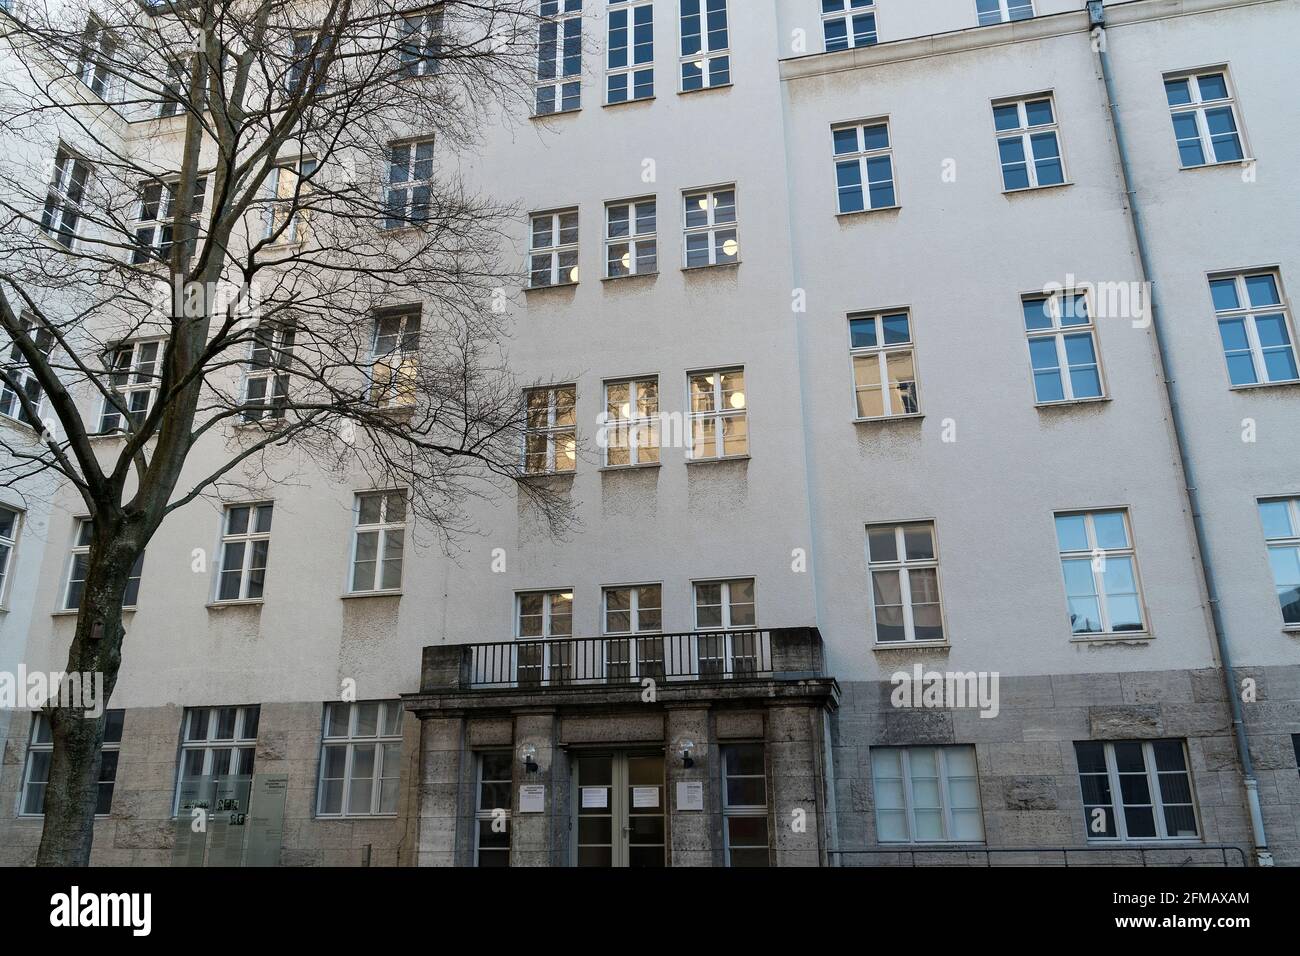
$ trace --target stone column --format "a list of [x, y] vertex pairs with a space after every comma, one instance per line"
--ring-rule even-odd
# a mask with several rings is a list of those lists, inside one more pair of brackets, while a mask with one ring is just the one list
[[459, 800], [465, 724], [463, 716], [426, 718], [421, 720], [419, 808], [417, 866], [456, 866], [458, 821], [461, 809]]
[[[710, 811], [716, 801], [716, 779], [719, 774], [712, 758], [716, 751], [712, 746], [709, 711], [705, 708], [669, 706], [666, 711], [665, 734], [665, 800], [668, 812], [669, 836], [669, 860], [671, 866], [713, 866], [715, 861], [714, 835], [716, 818]], [[703, 808], [695, 811], [679, 811], [677, 804], [677, 783], [689, 781], [703, 783]], [[693, 755], [694, 766], [688, 769], [683, 767], [679, 742], [688, 738], [696, 743]]]
[[774, 862], [778, 866], [819, 866], [822, 862], [817, 752], [821, 745], [821, 736], [815, 710], [807, 705], [777, 706], [769, 708], [766, 724], [767, 730], [766, 742], [772, 792], [768, 801], [772, 809]]
[[[554, 711], [516, 714], [514, 733], [514, 796], [512, 804], [511, 865], [521, 867], [541, 867], [565, 864], [561, 857], [568, 844], [557, 839], [562, 824], [567, 831], [568, 802], [563, 791], [567, 792], [566, 761], [558, 760], [555, 745], [556, 719]], [[519, 794], [524, 785], [545, 785], [545, 810], [541, 813], [521, 813]], [[538, 771], [526, 772], [519, 755], [520, 748], [527, 744], [535, 746]]]

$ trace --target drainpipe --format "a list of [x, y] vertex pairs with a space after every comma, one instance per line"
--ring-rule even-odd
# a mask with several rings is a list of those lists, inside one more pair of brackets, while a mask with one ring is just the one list
[[1168, 348], [1159, 317], [1157, 287], [1150, 279], [1148, 249], [1124, 138], [1107, 50], [1103, 0], [1089, 0], [1087, 7], [1091, 29], [1092, 46], [1098, 57], [1105, 88], [1110, 122], [1119, 159], [1129, 215], [1136, 241], [1140, 278], [1150, 291], [1148, 306], [1152, 330], [1158, 347], [1161, 377], [1164, 384], [1196, 540], [1199, 562], [1208, 600], [1224, 685], [1230, 707], [1236, 745], [1243, 773], [1243, 777], [1258, 866], [1273, 866], [1273, 858], [1268, 848], [1255, 774], [1251, 757], [1228, 644], [1226, 638], [1195, 476], [1175, 380], [1168, 374], [1171, 366]]

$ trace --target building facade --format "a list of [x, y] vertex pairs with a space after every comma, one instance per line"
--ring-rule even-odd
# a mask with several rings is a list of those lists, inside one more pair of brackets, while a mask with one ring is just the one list
[[[575, 503], [580, 527], [556, 541], [528, 501], [475, 507], [478, 529], [449, 556], [407, 516], [399, 490], [307, 477], [258, 500], [195, 501], [172, 515], [151, 542], [140, 570], [103, 776], [93, 862], [158, 865], [214, 857], [183, 842], [187, 790], [227, 778], [283, 780], [283, 826], [273, 861], [285, 865], [823, 865], [1131, 862], [1300, 863], [1300, 377], [1289, 288], [1300, 281], [1299, 195], [1286, 172], [1300, 161], [1300, 138], [1277, 74], [1300, 23], [1295, 0], [1133, 0], [1088, 10], [1074, 0], [783, 0], [757, 11], [730, 0], [545, 0], [542, 36], [581, 39], [541, 62], [532, 115], [485, 115], [479, 149], [457, 159], [472, 182], [524, 209], [506, 246], [529, 278], [511, 297], [511, 366], [532, 391], [522, 464]], [[73, 630], [80, 504], [60, 488], [42, 513], [14, 498], [0, 624], [0, 661], [58, 670]], [[38, 717], [13, 711], [0, 765], [0, 863], [30, 863], [39, 839], [45, 740]], [[125, 148], [164, 150], [179, 143], [181, 120], [154, 114], [120, 119]], [[258, 583], [220, 558], [234, 547], [263, 555]], [[1251, 773], [1234, 736], [1232, 689], [1240, 710]]]

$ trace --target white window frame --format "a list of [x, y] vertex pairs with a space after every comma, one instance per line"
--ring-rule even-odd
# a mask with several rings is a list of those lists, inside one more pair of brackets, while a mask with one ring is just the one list
[[[732, 31], [727, 0], [720, 0], [726, 21], [727, 44], [716, 48], [710, 47], [710, 33], [708, 29], [708, 4], [714, 0], [697, 0], [698, 12], [694, 14], [687, 14], [683, 6], [684, 0], [678, 0], [679, 53], [678, 88], [681, 93], [701, 92], [708, 89], [722, 88], [732, 85], [732, 72], [734, 65], [732, 61], [730, 42]], [[688, 16], [697, 17], [699, 22], [699, 51], [689, 54], [684, 53], [683, 49], [686, 39], [686, 21]], [[686, 84], [686, 68], [689, 64], [699, 66], [701, 73], [701, 86], [688, 88]], [[726, 78], [716, 83], [712, 80], [712, 65], [714, 60], [726, 58]]]
[[[606, 55], [605, 105], [621, 105], [627, 103], [646, 101], [655, 97], [654, 81], [653, 0], [608, 0], [606, 15], [608, 21]], [[635, 42], [636, 18], [639, 11], [649, 11], [651, 36], [648, 60], [636, 62], [637, 46]], [[625, 50], [626, 65], [619, 67], [612, 66], [610, 61], [614, 48], [614, 15], [617, 11], [625, 14], [626, 43], [621, 49]], [[616, 100], [611, 98], [613, 80], [620, 76], [626, 78], [625, 98]], [[650, 72], [650, 88], [648, 93], [636, 96], [637, 74]]]
[[[126, 426], [132, 415], [138, 415], [141, 420], [147, 418], [157, 399], [162, 373], [166, 339], [150, 338], [124, 342], [113, 348], [107, 354], [107, 377], [111, 392], [121, 398], [121, 404], [129, 410], [125, 415], [107, 396], [103, 397], [100, 418], [100, 434], [129, 431]], [[145, 395], [143, 408], [134, 408], [137, 395]], [[154, 346], [152, 359], [145, 361], [142, 356], [149, 351], [149, 346]], [[113, 382], [120, 376], [126, 379], [120, 383]]]
[[[874, 45], [878, 42], [878, 27], [874, 0], [838, 0], [840, 5], [838, 9], [827, 11], [823, 0], [818, 0], [821, 11], [823, 45], [826, 52], [835, 52], [843, 50]], [[834, 21], [843, 21], [845, 32], [845, 45], [832, 47], [828, 28]], [[869, 14], [872, 18], [872, 29], [863, 40], [859, 43], [854, 23], [855, 17]]]
[[[1064, 566], [1066, 561], [1089, 560], [1095, 594], [1103, 627], [1101, 631], [1074, 631], [1071, 625], [1072, 638], [1080, 640], [1092, 640], [1109, 637], [1143, 637], [1149, 635], [1151, 624], [1145, 600], [1132, 526], [1128, 509], [1123, 507], [1057, 511], [1053, 515], [1054, 538], [1056, 534], [1055, 520], [1061, 517], [1084, 517], [1088, 549], [1082, 550], [1062, 551], [1057, 537], [1058, 558], [1063, 573], [1063, 584], [1066, 588], [1067, 622], [1070, 613], [1068, 584], [1066, 584]], [[1138, 609], [1142, 619], [1140, 628], [1135, 630], [1114, 630], [1110, 619], [1105, 588], [1105, 565], [1113, 558], [1131, 558]], [[1117, 513], [1122, 516], [1127, 544], [1124, 548], [1100, 548], [1097, 543], [1095, 520], [1097, 514]]]
[[[404, 572], [404, 547], [409, 508], [406, 490], [399, 488], [361, 492], [354, 494], [353, 523], [347, 592], [351, 594], [369, 594], [400, 593], [402, 589], [402, 576]], [[363, 533], [376, 535], [374, 567], [370, 576], [370, 587], [357, 588], [357, 564], [360, 540]], [[378, 498], [380, 504], [379, 521], [362, 524], [362, 511], [363, 499]], [[394, 562], [397, 566], [398, 583], [390, 587], [381, 587], [387, 570]], [[401, 513], [398, 519], [390, 514], [394, 500], [401, 502]], [[389, 556], [389, 544], [396, 538], [396, 558]]]
[[[34, 756], [38, 754], [53, 754], [53, 741], [48, 721], [44, 713], [37, 711], [32, 713], [32, 720], [28, 738], [29, 743], [19, 790], [17, 815], [22, 818], [39, 819], [44, 817], [43, 807], [47, 790], [42, 792], [40, 813], [27, 810], [29, 788], [36, 783], [48, 789], [48, 767], [46, 781], [33, 781]], [[105, 711], [106, 717], [105, 738], [100, 748], [101, 757], [99, 778], [97, 784], [96, 819], [108, 818], [112, 811], [112, 802], [119, 765], [117, 761], [113, 762], [111, 775], [106, 775], [102, 755], [108, 753], [120, 755], [125, 709], [110, 709]], [[98, 812], [99, 795], [106, 785], [108, 789], [108, 810], [103, 813]]]
[[[875, 809], [877, 842], [882, 845], [958, 844], [965, 845], [984, 845], [986, 838], [979, 789], [978, 759], [974, 746], [966, 744], [870, 747], [870, 758], [873, 788], [878, 786], [878, 780], [898, 780], [903, 790], [904, 804], [902, 808], [882, 808], [877, 799]], [[937, 779], [943, 834], [939, 840], [924, 840], [917, 837], [916, 806], [911, 765], [913, 752], [922, 749], [936, 750]], [[981, 835], [979, 839], [960, 839], [955, 836], [956, 826], [954, 812], [958, 810], [964, 811], [975, 810], [979, 816]], [[907, 840], [886, 839], [882, 834], [880, 812], [896, 812], [903, 811], [907, 829]], [[976, 807], [957, 807], [953, 805], [952, 783], [961, 780], [973, 780], [975, 784]], [[953, 772], [949, 765], [949, 754], [958, 749], [969, 751], [970, 759], [975, 768], [974, 778]], [[887, 752], [897, 753], [900, 778], [882, 777], [877, 770], [876, 756]]]
[[[269, 546], [272, 530], [257, 531], [257, 520], [262, 509], [270, 509], [272, 527], [274, 512], [274, 502], [267, 500], [252, 502], [227, 503], [223, 511], [213, 603], [261, 602], [265, 595], [266, 576], [269, 569]], [[228, 570], [225, 566], [227, 544], [242, 543], [239, 573], [239, 590], [236, 596], [222, 598], [221, 587], [224, 574]], [[232, 512], [242, 507], [249, 510], [247, 529], [241, 533], [233, 533], [229, 531]], [[253, 568], [252, 563], [256, 543], [266, 541], [265, 564], [260, 568]], [[251, 595], [253, 571], [262, 571], [261, 594]]]
[[12, 569], [15, 564], [15, 557], [22, 530], [24, 512], [7, 504], [0, 504], [0, 514], [11, 515], [8, 532], [0, 531], [0, 608], [7, 608], [7, 598]]
[[107, 61], [112, 57], [117, 47], [117, 43], [109, 27], [96, 17], [91, 15], [83, 32], [77, 67], [77, 76], [90, 91], [102, 100], [106, 100], [113, 78]]
[[56, 151], [53, 173], [41, 219], [41, 230], [47, 237], [68, 249], [75, 247], [85, 194], [91, 178], [91, 167], [88, 161], [71, 149], [60, 143]]
[[[497, 854], [504, 853], [509, 867], [513, 832], [511, 817], [512, 807], [508, 805], [504, 807], [482, 807], [483, 785], [488, 782], [499, 784], [507, 783], [507, 793], [513, 793], [513, 780], [514, 752], [507, 750], [486, 750], [475, 753], [476, 772], [475, 779], [475, 808], [474, 867], [480, 867], [483, 852]], [[494, 821], [494, 813], [498, 810], [504, 810], [505, 814], [507, 845], [504, 851], [498, 848], [483, 848], [481, 844], [481, 824], [485, 822], [490, 823]], [[506, 758], [506, 764], [511, 770], [512, 775], [511, 779], [484, 778], [484, 757], [489, 754]]]
[[[132, 264], [142, 264], [154, 261], [166, 261], [174, 242], [174, 237], [171, 233], [175, 211], [176, 192], [180, 180], [148, 181], [142, 186], [136, 208], [135, 226], [133, 232], [135, 243], [132, 254]], [[192, 248], [196, 242], [206, 200], [207, 176], [200, 176], [195, 179], [195, 190], [191, 200], [190, 220], [192, 235], [188, 238]], [[150, 205], [155, 206], [155, 215], [148, 218], [146, 209]], [[149, 193], [153, 190], [159, 191], [156, 200], [150, 200]], [[141, 237], [147, 231], [148, 239]]]
[[[397, 816], [401, 798], [402, 732], [402, 710], [400, 701], [383, 700], [329, 702], [324, 707], [316, 802], [314, 816], [321, 819], [392, 818]], [[374, 759], [368, 808], [358, 811], [351, 806], [356, 747], [374, 747]], [[340, 748], [345, 749], [340, 808], [339, 812], [326, 812], [323, 808], [326, 792], [327, 751]], [[375, 734], [359, 735], [358, 728], [361, 707], [376, 706]], [[333, 708], [347, 708], [347, 726], [344, 735], [331, 735]], [[392, 781], [396, 792], [393, 809], [387, 812], [382, 809], [384, 781]], [[395, 767], [390, 767], [388, 756], [395, 746]]]
[[444, 9], [440, 3], [421, 10], [403, 13], [398, 16], [398, 29], [401, 40], [397, 51], [400, 71], [405, 78], [414, 78], [435, 75], [439, 70], [444, 28]]
[[[309, 237], [310, 208], [303, 207], [312, 193], [312, 177], [316, 175], [319, 165], [314, 157], [304, 156], [294, 159], [277, 162], [269, 174], [265, 237], [274, 246], [285, 246], [305, 242]], [[279, 229], [287, 220], [287, 225]]]
[[[995, 140], [1003, 192], [1008, 193], [1061, 186], [1070, 184], [1058, 112], [1053, 91], [1047, 91], [1023, 96], [994, 100], [992, 104]], [[1053, 135], [1057, 150], [1056, 159], [1061, 171], [1061, 181], [1057, 183], [1039, 183], [1038, 159], [1033, 150], [1033, 138], [1049, 133]], [[1002, 159], [1001, 142], [1020, 138], [1028, 182], [1026, 186], [1008, 186], [1006, 172], [1008, 165]], [[1052, 115], [1052, 122], [1029, 126], [1027, 105], [1044, 101], [1048, 102]], [[1013, 129], [997, 129], [996, 109], [1013, 105], [1017, 108], [1018, 127]]]
[[[980, 3], [976, 0], [977, 26], [984, 26], [1021, 20], [1032, 19], [1036, 13], [1032, 0], [993, 0], [997, 5], [997, 11], [998, 19], [988, 19], [989, 13], [980, 9]], [[1013, 10], [1021, 10], [1026, 6], [1030, 7], [1028, 16], [1012, 17]]]
[[[603, 466], [607, 468], [620, 468], [660, 464], [660, 393], [657, 375], [606, 381], [604, 387], [606, 420], [603, 429]], [[610, 390], [626, 386], [628, 393], [626, 402], [627, 414], [623, 413], [623, 405], [616, 405]], [[648, 385], [653, 388], [653, 409], [642, 415], [643, 396]], [[627, 462], [612, 462], [610, 452], [617, 449], [626, 452]]]
[[[757, 617], [757, 591], [756, 578], [694, 579], [691, 583], [694, 631], [692, 640], [696, 674], [701, 678], [720, 677], [731, 679], [746, 673], [756, 673], [767, 666], [758, 636], [759, 628]], [[701, 625], [699, 615], [701, 607], [712, 607], [716, 605], [700, 603], [700, 587], [719, 586], [720, 613], [721, 623], [715, 626]], [[735, 607], [751, 603], [734, 601], [732, 597], [733, 586], [747, 584], [753, 596], [752, 607], [753, 620], [746, 624], [738, 624], [733, 620]]]
[[[1101, 744], [1104, 751], [1111, 801], [1110, 806], [1116, 833], [1113, 837], [1094, 833], [1086, 802], [1084, 806], [1085, 835], [1089, 843], [1136, 843], [1151, 842], [1202, 843], [1204, 830], [1200, 816], [1189, 756], [1185, 740], [1181, 738], [1160, 738], [1152, 740], [1134, 740], [1076, 741], [1076, 760], [1078, 743]], [[1154, 743], [1175, 741], [1181, 745], [1184, 769], [1180, 772], [1185, 776], [1197, 831], [1195, 836], [1169, 836], [1164, 812], [1165, 804], [1159, 780], [1160, 773], [1175, 774], [1179, 771], [1159, 771], [1155, 758]], [[1115, 743], [1139, 743], [1141, 746], [1150, 804], [1126, 804], [1123, 799], [1123, 791], [1114, 750]], [[1122, 810], [1128, 806], [1150, 806], [1156, 827], [1156, 836], [1129, 837], [1127, 830], [1127, 815]], [[1084, 771], [1080, 769], [1077, 773], [1082, 801], [1086, 801], [1083, 786]], [[1098, 776], [1089, 772], [1088, 776]]]
[[[848, 313], [850, 373], [853, 384], [853, 409], [855, 421], [875, 421], [898, 418], [917, 417], [922, 415], [919, 397], [919, 378], [912, 316], [909, 309], [902, 308]], [[857, 359], [872, 359], [876, 359], [882, 398], [883, 415], [863, 417], [858, 397], [863, 391], [870, 390], [872, 386], [861, 386], [857, 374]], [[912, 397], [915, 410], [907, 411], [905, 406], [895, 411], [893, 392], [889, 375], [889, 358], [900, 354], [906, 354], [910, 359], [912, 367]], [[906, 317], [908, 328], [907, 342], [886, 344], [884, 337], [884, 319], [902, 315]], [[874, 325], [877, 345], [853, 347], [852, 322], [871, 319]], [[906, 383], [900, 380], [900, 386]]]
[[[949, 637], [942, 595], [943, 591], [939, 563], [939, 548], [935, 523], [932, 519], [915, 521], [874, 523], [866, 526], [866, 543], [869, 593], [872, 608], [873, 644], [878, 647], [893, 647], [948, 643]], [[911, 574], [915, 571], [934, 571], [941, 637], [917, 639], [913, 605]], [[877, 572], [898, 574], [904, 638], [898, 641], [882, 641], [880, 637], [879, 610], [875, 595], [874, 576]], [[933, 558], [909, 558], [906, 549], [906, 531], [917, 526], [926, 528], [929, 533]], [[876, 558], [871, 555], [870, 532], [893, 530], [895, 545], [895, 559]]]
[[[276, 322], [262, 322], [254, 330], [250, 339], [248, 360], [245, 366], [241, 393], [243, 409], [240, 414], [241, 421], [248, 424], [264, 421], [284, 419], [289, 388], [289, 369], [292, 363], [296, 325]], [[262, 382], [262, 395], [255, 397], [251, 394], [253, 382]]]
[[[706, 268], [722, 265], [739, 264], [739, 236], [738, 191], [734, 183], [687, 190], [683, 190], [683, 268], [688, 269]], [[701, 235], [707, 236], [708, 262], [690, 264], [689, 239]], [[689, 206], [693, 199], [698, 204], [702, 199], [706, 218], [705, 224], [689, 225]], [[731, 220], [718, 221], [718, 194], [731, 193]], [[723, 239], [720, 257], [718, 239], [720, 234], [732, 233], [730, 240]], [[731, 241], [733, 247], [730, 253], [726, 248], [726, 241]]]
[[[521, 466], [524, 473], [529, 475], [566, 474], [575, 472], [577, 464], [577, 384], [567, 383], [526, 389], [525, 394], [526, 416], [524, 441]], [[530, 463], [535, 454], [529, 451], [530, 441], [545, 438], [545, 460], [543, 468], [533, 468]], [[546, 399], [546, 424], [534, 423], [534, 413], [541, 408], [533, 406], [533, 397], [544, 394]], [[572, 399], [572, 404], [562, 405], [559, 400], [561, 393], [568, 393]], [[560, 414], [566, 406], [569, 410], [567, 415]]]
[[[389, 177], [385, 187], [385, 229], [392, 230], [413, 227], [427, 222], [433, 192], [435, 139], [427, 136], [419, 138], [392, 142], [388, 148]], [[397, 181], [392, 178], [398, 169], [397, 154], [398, 150], [406, 150], [406, 157], [400, 167], [405, 178]], [[400, 207], [394, 198], [399, 192], [404, 195]], [[417, 192], [424, 194], [424, 202], [417, 202]], [[427, 163], [427, 175], [422, 167]]]
[[[574, 588], [554, 588], [547, 590], [529, 590], [515, 592], [515, 638], [517, 642], [528, 642], [527, 657], [523, 656], [523, 648], [512, 647], [513, 667], [517, 685], [542, 686], [567, 682], [574, 672], [574, 664], [572, 648], [573, 626]], [[523, 600], [530, 597], [542, 597], [540, 620], [542, 633], [538, 635], [523, 635]], [[568, 600], [568, 632], [555, 633], [553, 629], [557, 619], [567, 615], [554, 613], [556, 597]], [[536, 671], [538, 680], [518, 680], [520, 670]]]
[[[1194, 116], [1203, 162], [1196, 164], [1184, 165], [1175, 126], [1175, 145], [1181, 169], [1194, 169], [1207, 166], [1240, 164], [1249, 160], [1250, 154], [1232, 79], [1227, 66], [1223, 65], [1214, 67], [1168, 73], [1162, 77], [1166, 93], [1166, 103], [1172, 120], [1176, 114], [1190, 113]], [[1241, 157], [1219, 160], [1209, 129], [1206, 111], [1224, 107], [1230, 110], [1238, 147]], [[1222, 75], [1227, 97], [1222, 99], [1204, 100], [1201, 95], [1200, 78]], [[1167, 84], [1185, 81], [1191, 98], [1189, 103], [1174, 105], [1168, 103]]]
[[[601, 593], [601, 617], [602, 635], [613, 639], [606, 642], [606, 677], [611, 666], [627, 667], [627, 680], [633, 681], [640, 677], [643, 670], [658, 679], [662, 677], [664, 666], [663, 629], [663, 586], [661, 582], [647, 582], [639, 584], [620, 584], [603, 586]], [[628, 592], [628, 608], [624, 610], [610, 610], [609, 601], [612, 592]], [[628, 614], [628, 630], [611, 629], [610, 614]], [[658, 604], [642, 604], [642, 592], [650, 588], [658, 589]], [[644, 626], [642, 620], [642, 610], [652, 611], [658, 615], [659, 625]], [[616, 651], [615, 643], [625, 645]]]
[[[721, 798], [723, 819], [722, 824], [725, 865], [729, 867], [733, 866], [729, 820], [735, 818], [761, 818], [767, 822], [767, 841], [766, 848], [768, 856], [767, 866], [771, 866], [771, 857], [773, 837], [772, 822], [769, 817], [769, 807], [771, 800], [771, 786], [767, 778], [767, 752], [765, 744], [760, 741], [728, 741], [720, 746]], [[763, 754], [764, 773], [760, 776], [752, 774], [732, 774], [728, 772], [727, 760], [728, 750], [740, 747], [757, 747]], [[729, 802], [728, 779], [762, 779], [764, 788], [764, 804], [742, 804], [734, 805]], [[741, 847], [740, 849], [753, 850], [761, 849], [757, 845]]]
[[[899, 208], [898, 193], [892, 149], [892, 133], [888, 117], [879, 117], [866, 120], [834, 124], [831, 129], [832, 139], [833, 178], [836, 196], [836, 210], [838, 215], [852, 215], [856, 213]], [[862, 199], [862, 209], [844, 209], [842, 188], [839, 183], [839, 166], [853, 162], [857, 162], [859, 178], [858, 188]], [[835, 133], [854, 130], [857, 148], [852, 152], [838, 153], [835, 147]], [[887, 205], [875, 205], [871, 190], [872, 185], [879, 185], [884, 182], [888, 182], [893, 201]], [[869, 168], [872, 160], [882, 159], [887, 159], [889, 166], [889, 180], [871, 180]], [[867, 148], [865, 130], [884, 127], [887, 141], [887, 146]]]
[[[652, 275], [658, 273], [657, 213], [657, 199], [654, 195], [608, 202], [605, 207], [605, 278], [621, 278], [639, 275]], [[621, 209], [626, 210], [626, 233], [615, 236], [614, 212]], [[652, 228], [643, 232], [641, 210], [649, 205]], [[641, 267], [642, 253], [649, 248], [653, 262], [643, 271]], [[616, 258], [617, 247], [626, 247], [625, 251]], [[613, 265], [617, 262], [622, 271], [616, 271]], [[628, 260], [624, 266], [623, 259]]]
[[[728, 366], [687, 372], [687, 397], [686, 406], [688, 410], [686, 457], [687, 461], [710, 461], [749, 457], [748, 393], [744, 366]], [[742, 451], [727, 453], [725, 442], [725, 426], [728, 421], [743, 421], [745, 425], [745, 446]], [[714, 425], [713, 446], [712, 453], [697, 453], [695, 446], [695, 424], [703, 421], [712, 421]], [[711, 387], [712, 409], [696, 410], [693, 405], [692, 382], [697, 379], [704, 379]], [[742, 397], [742, 404], [738, 407], [731, 405], [724, 407], [723, 376], [740, 374], [740, 388], [732, 390], [732, 399], [738, 394]]]
[[[422, 310], [418, 307], [379, 311], [374, 317], [369, 368], [368, 400], [377, 407], [383, 409], [404, 409], [414, 406], [418, 398], [418, 377], [420, 358], [420, 337], [422, 333]], [[398, 324], [394, 333], [384, 332], [384, 323], [396, 319]], [[391, 336], [394, 342], [391, 349], [381, 351], [381, 340]]]
[[[1285, 618], [1285, 607], [1282, 603], [1282, 594], [1277, 579], [1277, 574], [1272, 564], [1272, 551], [1294, 552], [1296, 561], [1300, 564], [1300, 497], [1258, 498], [1257, 505], [1261, 513], [1261, 524], [1263, 520], [1263, 509], [1265, 505], [1282, 505], [1286, 510], [1289, 523], [1289, 533], [1284, 535], [1274, 535], [1270, 537], [1267, 528], [1263, 530], [1270, 566], [1270, 576], [1279, 608], [1283, 615], [1283, 628], [1289, 631], [1300, 630], [1300, 616], [1294, 622], [1287, 622]], [[1293, 589], [1300, 595], [1300, 580]]]
[[[1031, 330], [1025, 325], [1026, 340], [1029, 351], [1031, 382], [1035, 405], [1040, 406], [1089, 401], [1102, 401], [1109, 397], [1093, 313], [1092, 301], [1086, 292], [1072, 289], [1047, 295], [1042, 293], [1022, 295], [1021, 300], [1023, 322], [1026, 305], [1033, 302], [1047, 302], [1044, 314], [1052, 321], [1049, 328]], [[1066, 338], [1087, 335], [1090, 340], [1101, 394], [1093, 396], [1076, 396], [1072, 371], [1088, 367], [1070, 364], [1066, 344]], [[1033, 363], [1032, 342], [1051, 338], [1054, 342], [1057, 361], [1056, 372], [1061, 382], [1063, 397], [1059, 399], [1041, 399], [1038, 394], [1036, 369]], [[1063, 304], [1067, 296], [1084, 305], [1086, 322], [1074, 324], [1063, 324]]]
[[[0, 380], [0, 416], [40, 430], [44, 427], [38, 418], [44, 407], [45, 394], [34, 373], [19, 349], [17, 343], [13, 342], [10, 347], [8, 360], [4, 365], [18, 387], [34, 406], [38, 416], [37, 421], [30, 421], [17, 395], [6, 381]], [[23, 330], [47, 359], [53, 352], [56, 342], [53, 332], [47, 328], [38, 326], [34, 320], [26, 316], [21, 316], [20, 321]]]
[[[544, 211], [532, 213], [529, 218], [529, 289], [576, 285], [579, 280], [579, 264], [580, 224], [577, 206]], [[565, 220], [572, 217], [572, 241], [564, 242]], [[547, 244], [539, 245], [539, 226], [547, 229]], [[538, 263], [541, 258], [547, 259], [544, 269], [539, 268]], [[539, 273], [545, 271], [545, 281], [539, 281]]]
[[[83, 516], [74, 518], [72, 543], [67, 573], [64, 579], [64, 583], [61, 609], [67, 611], [78, 610], [83, 591], [77, 594], [77, 603], [72, 603], [73, 585], [78, 583], [84, 586], [84, 578], [76, 578], [78, 559], [89, 555], [93, 526], [91, 518]], [[141, 581], [144, 556], [143, 551], [136, 561], [128, 578], [128, 583], [123, 596], [123, 609], [134, 609], [138, 603], [138, 594]]]
[[[582, 21], [582, 0], [539, 0], [538, 51], [533, 106], [534, 116], [548, 116], [581, 110], [582, 47], [583, 40]], [[543, 77], [542, 70], [544, 41], [541, 34], [550, 23], [556, 27], [554, 70], [554, 76]], [[566, 72], [566, 59], [565, 46], [570, 33], [576, 33], [578, 45], [578, 63], [576, 71]], [[542, 109], [542, 92], [549, 89], [553, 93], [552, 109]], [[569, 87], [574, 87], [577, 102], [573, 105], [564, 106]]]
[[[1227, 350], [1220, 335], [1220, 350], [1223, 354], [1230, 389], [1238, 389], [1294, 383], [1300, 378], [1271, 379], [1264, 357], [1264, 347], [1260, 340], [1257, 322], [1261, 316], [1281, 314], [1285, 331], [1288, 337], [1292, 362], [1300, 373], [1300, 355], [1297, 351], [1296, 334], [1287, 297], [1279, 269], [1258, 269], [1237, 272], [1210, 274], [1209, 279], [1212, 288], [1215, 282], [1233, 279], [1238, 308], [1220, 310], [1211, 302], [1215, 312], [1216, 328], [1221, 328], [1222, 322], [1240, 320], [1243, 324], [1255, 373], [1256, 382], [1250, 383], [1233, 383]], [[1251, 304], [1246, 283], [1249, 278], [1271, 277], [1278, 294], [1279, 303], [1256, 306]], [[1270, 351], [1278, 350], [1278, 346], [1269, 346]]]
[[[187, 753], [200, 750], [203, 754], [199, 778], [213, 776], [216, 751], [230, 751], [230, 765], [236, 772], [220, 775], [225, 777], [242, 776], [238, 773], [244, 754], [248, 753], [249, 775], [255, 770], [257, 735], [248, 736], [249, 714], [256, 714], [253, 723], [260, 729], [260, 704], [186, 707], [182, 719], [172, 811], [173, 816], [178, 815], [182, 784], [188, 779], [185, 774]], [[233, 734], [229, 739], [214, 736], [218, 728], [220, 712], [228, 709], [236, 710]], [[205, 736], [201, 739], [190, 739], [189, 731], [199, 712], [206, 712]]]

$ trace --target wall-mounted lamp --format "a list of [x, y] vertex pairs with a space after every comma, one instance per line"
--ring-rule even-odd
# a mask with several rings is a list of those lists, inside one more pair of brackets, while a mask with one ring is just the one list
[[688, 769], [694, 766], [693, 754], [696, 746], [693, 740], [687, 738], [680, 740], [679, 745], [683, 768]]
[[522, 745], [519, 749], [519, 755], [526, 773], [533, 773], [538, 771], [539, 767], [535, 759], [537, 754], [537, 749], [535, 745], [529, 743]]

